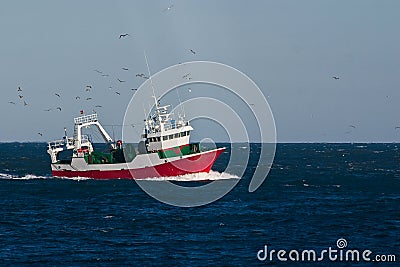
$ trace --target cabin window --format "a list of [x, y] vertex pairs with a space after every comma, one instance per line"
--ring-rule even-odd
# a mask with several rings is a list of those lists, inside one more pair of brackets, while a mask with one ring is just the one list
[[188, 131], [186, 131], [186, 135], [189, 136], [190, 134], [190, 132]]
[[176, 133], [174, 137], [177, 138], [179, 138], [179, 136], [180, 138], [179, 133]]
[[160, 142], [161, 141], [161, 137], [157, 137], [157, 141]]
[[182, 138], [184, 136], [186, 136], [186, 132], [182, 132], [181, 134]]
[[170, 140], [173, 139], [173, 135], [169, 135], [169, 138]]
[[163, 136], [163, 140], [166, 141], [164, 140], [168, 140], [168, 136]]

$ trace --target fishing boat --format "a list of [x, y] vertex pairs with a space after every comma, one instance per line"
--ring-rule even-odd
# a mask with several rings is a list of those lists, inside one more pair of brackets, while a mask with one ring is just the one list
[[[190, 143], [190, 135], [194, 129], [181, 114], [177, 120], [173, 118], [169, 112], [170, 105], [160, 106], [158, 101], [155, 101], [155, 109], [144, 121], [144, 132], [141, 136], [141, 140], [136, 144], [124, 143], [120, 140], [114, 141], [100, 123], [97, 114], [84, 115], [74, 118], [74, 137], [68, 137], [66, 129], [64, 129], [64, 137], [60, 140], [49, 142], [47, 151], [50, 155], [52, 173], [53, 177], [86, 177], [96, 179], [138, 179], [177, 176], [194, 173], [209, 172], [215, 161], [225, 149], [224, 147], [207, 150], [201, 149], [199, 143]], [[105, 142], [107, 149], [100, 152], [94, 148], [94, 144], [89, 136], [82, 133], [83, 128], [96, 127], [100, 133]], [[70, 156], [66, 158], [59, 157], [67, 151], [72, 152]]]

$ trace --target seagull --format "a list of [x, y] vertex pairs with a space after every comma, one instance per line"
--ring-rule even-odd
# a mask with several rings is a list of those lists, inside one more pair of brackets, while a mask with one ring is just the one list
[[54, 94], [59, 97], [60, 97], [60, 94], [56, 93]]
[[100, 108], [103, 106], [99, 105], [94, 106]]
[[128, 71], [130, 69], [126, 68], [122, 68], [122, 70]]
[[96, 69], [94, 71], [100, 74], [104, 73], [103, 72]]
[[43, 134], [39, 132], [37, 133], [41, 136], [43, 136]]
[[182, 77], [183, 79], [187, 78], [190, 74], [191, 73], [188, 73], [183, 76]]
[[171, 4], [169, 7], [163, 10], [165, 12], [171, 10], [174, 6], [174, 4]]
[[395, 129], [400, 129], [400, 126], [396, 126]]
[[132, 91], [137, 91], [139, 89], [137, 88], [131, 88]]
[[136, 77], [141, 77], [145, 79], [149, 79], [150, 78], [144, 75], [146, 74], [141, 73], [140, 74], [136, 74]]
[[57, 110], [61, 111], [62, 110], [61, 107], [57, 107]]
[[81, 98], [78, 96], [76, 96], [75, 99], [78, 100]]
[[331, 77], [336, 80], [339, 80], [340, 78], [336, 76]]
[[14, 105], [16, 105], [16, 103], [11, 101], [7, 102]]
[[191, 53], [196, 54], [196, 52], [194, 50], [190, 49], [190, 51]]
[[25, 106], [29, 105], [25, 102], [27, 101], [24, 101], [24, 106]]
[[91, 100], [93, 98], [89, 97], [87, 98], [85, 99], [87, 100]]
[[48, 109], [43, 110], [46, 111], [48, 111], [46, 112], [53, 110], [50, 108]]
[[18, 86], [18, 90], [16, 91], [21, 91], [23, 90], [19, 87], [21, 86]]
[[128, 36], [130, 35], [127, 33], [123, 34], [120, 34], [119, 37], [120, 40], [122, 38]]
[[23, 97], [22, 95], [18, 95], [21, 100]]
[[102, 74], [103, 77], [108, 77], [110, 75], [106, 74]]
[[120, 93], [116, 91], [115, 93], [118, 95], [122, 95]]
[[357, 127], [353, 125], [349, 125], [349, 127], [354, 128], [355, 128]]
[[191, 92], [192, 92], [191, 88], [188, 88], [188, 91]]
[[118, 81], [122, 83], [122, 82], [126, 82], [123, 80], [117, 79]]

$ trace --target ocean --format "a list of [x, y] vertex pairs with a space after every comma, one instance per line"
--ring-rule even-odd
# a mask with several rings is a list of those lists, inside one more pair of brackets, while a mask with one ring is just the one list
[[[249, 163], [244, 174], [234, 189], [222, 198], [208, 205], [190, 208], [175, 207], [160, 202], [147, 195], [133, 180], [118, 180], [64, 179], [51, 177], [50, 162], [45, 143], [1, 143], [0, 151], [0, 265], [54, 265], [80, 266], [84, 265], [183, 266], [225, 266], [302, 265], [317, 262], [323, 250], [337, 249], [336, 259], [330, 259], [326, 252], [319, 265], [347, 266], [355, 262], [343, 259], [348, 249], [362, 251], [371, 251], [367, 260], [360, 259], [357, 265], [398, 266], [400, 259], [400, 152], [398, 144], [277, 144], [274, 164], [267, 178], [259, 189], [252, 193], [248, 192], [249, 183], [258, 161], [260, 144], [251, 144]], [[234, 174], [224, 172], [230, 150], [242, 149], [243, 145], [220, 144], [229, 148], [217, 161], [208, 177], [216, 177], [222, 173], [226, 178]], [[304, 250], [316, 251], [317, 259], [300, 259]], [[200, 185], [205, 182], [186, 182], [192, 186]], [[279, 250], [285, 251], [280, 258], [276, 255]]]

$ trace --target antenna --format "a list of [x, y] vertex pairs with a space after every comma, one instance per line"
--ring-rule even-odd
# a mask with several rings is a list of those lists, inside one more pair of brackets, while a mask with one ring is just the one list
[[155, 95], [155, 91], [154, 86], [152, 81], [152, 77], [151, 75], [149, 66], [147, 58], [146, 51], [144, 51], [144, 54], [145, 58], [148, 71], [148, 73], [152, 89], [156, 108], [158, 109], [158, 104], [157, 99]]

